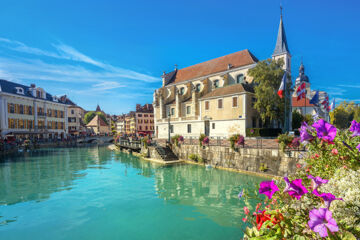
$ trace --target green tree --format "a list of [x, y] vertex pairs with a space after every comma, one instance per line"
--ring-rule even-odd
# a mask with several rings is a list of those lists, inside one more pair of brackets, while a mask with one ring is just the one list
[[300, 113], [297, 111], [293, 111], [292, 114], [292, 129], [296, 130], [300, 128], [301, 124], [304, 120], [304, 118], [301, 113]]
[[354, 102], [347, 102], [345, 101], [341, 103], [333, 110], [335, 111], [330, 112], [330, 117], [332, 125], [333, 124], [337, 127], [341, 129], [344, 129], [349, 127], [352, 120], [359, 117], [358, 115], [359, 113], [358, 106], [356, 106]]
[[[282, 59], [274, 60], [269, 59], [267, 60], [261, 61], [253, 68], [249, 70], [248, 75], [254, 78], [255, 88], [254, 86], [256, 101], [254, 107], [258, 112], [263, 122], [269, 122], [265, 120], [279, 120], [284, 123], [285, 98], [280, 98], [277, 94], [284, 72], [282, 68], [284, 63]], [[291, 86], [287, 86], [288, 92], [290, 87]]]
[[104, 122], [108, 124], [106, 118], [105, 114], [101, 112], [89, 111], [91, 112], [86, 113], [84, 117], [84, 123], [87, 124], [97, 115], [99, 115], [99, 116]]

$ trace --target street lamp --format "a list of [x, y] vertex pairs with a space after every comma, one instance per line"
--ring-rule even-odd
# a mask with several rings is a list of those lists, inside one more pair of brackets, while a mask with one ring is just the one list
[[169, 110], [168, 117], [168, 142], [170, 145], [170, 119], [171, 115]]

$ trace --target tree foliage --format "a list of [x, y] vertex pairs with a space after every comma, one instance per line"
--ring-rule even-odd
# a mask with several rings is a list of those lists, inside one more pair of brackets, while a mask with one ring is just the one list
[[300, 128], [301, 124], [304, 120], [304, 118], [301, 113], [300, 113], [297, 111], [293, 111], [292, 114], [292, 129], [294, 129], [295, 130]]
[[101, 112], [89, 111], [91, 112], [87, 112], [84, 117], [84, 123], [87, 124], [97, 115], [99, 115], [99, 116], [104, 122], [108, 124], [108, 122], [107, 122], [105, 114]]
[[353, 102], [347, 102], [345, 101], [341, 103], [333, 110], [335, 111], [330, 112], [331, 123], [333, 124], [337, 127], [341, 129], [344, 129], [349, 127], [350, 126], [350, 122], [355, 119], [355, 120], [359, 121], [360, 119], [360, 107]]
[[[257, 63], [256, 67], [249, 70], [248, 75], [254, 78], [255, 88], [254, 86], [256, 101], [254, 107], [258, 112], [263, 122], [268, 122], [265, 120], [279, 120], [284, 123], [285, 98], [281, 99], [277, 94], [284, 72], [282, 68], [284, 63], [282, 59], [274, 60], [268, 59]], [[290, 86], [287, 86], [289, 92]]]

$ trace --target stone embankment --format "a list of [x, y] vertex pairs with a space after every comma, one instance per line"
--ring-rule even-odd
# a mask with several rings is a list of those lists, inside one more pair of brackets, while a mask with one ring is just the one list
[[205, 163], [215, 167], [219, 167], [236, 170], [246, 171], [278, 176], [282, 176], [296, 172], [297, 164], [304, 164], [302, 157], [305, 153], [301, 151], [288, 151], [284, 153], [277, 149], [240, 148], [235, 150], [225, 146], [208, 146], [204, 147], [197, 145], [181, 145], [177, 147], [175, 146], [172, 147], [173, 152], [182, 160], [189, 160], [190, 154], [195, 154], [203, 159]]

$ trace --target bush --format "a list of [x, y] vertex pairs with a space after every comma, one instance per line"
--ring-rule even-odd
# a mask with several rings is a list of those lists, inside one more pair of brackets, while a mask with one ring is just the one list
[[178, 134], [172, 137], [171, 138], [171, 143], [178, 147], [179, 145], [179, 141], [180, 143], [179, 139], [182, 138], [183, 140], [182, 136], [181, 136]]
[[190, 154], [189, 157], [190, 160], [197, 162], [199, 157], [198, 156], [197, 154]]
[[284, 152], [286, 148], [286, 147], [290, 147], [294, 138], [293, 136], [288, 135], [288, 133], [284, 134], [279, 135], [277, 139], [280, 146], [280, 149]]
[[201, 146], [205, 146], [209, 144], [209, 139], [205, 134], [201, 134], [199, 138], [199, 145]]
[[233, 149], [240, 147], [238, 146], [243, 146], [244, 148], [245, 140], [244, 136], [243, 136], [239, 134], [235, 134], [233, 135], [229, 138], [229, 139], [231, 146], [232, 149], [235, 150]]
[[280, 133], [281, 135], [282, 129], [278, 128], [247, 128], [246, 131], [246, 136], [253, 137], [277, 137]]

